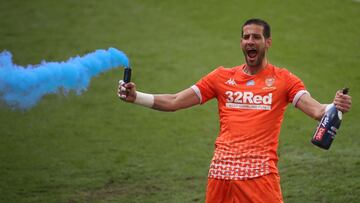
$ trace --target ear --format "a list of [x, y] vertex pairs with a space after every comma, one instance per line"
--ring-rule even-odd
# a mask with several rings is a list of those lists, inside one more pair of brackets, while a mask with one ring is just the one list
[[265, 39], [265, 46], [267, 49], [271, 47], [272, 43], [272, 38], [270, 37], [267, 39]]
[[240, 44], [239, 42], [240, 48], [242, 48], [243, 44], [243, 39], [244, 38], [240, 37]]

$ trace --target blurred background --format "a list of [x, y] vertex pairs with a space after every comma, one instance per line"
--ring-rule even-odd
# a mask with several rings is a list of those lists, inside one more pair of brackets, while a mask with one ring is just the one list
[[[290, 105], [286, 112], [279, 144], [279, 166], [284, 202], [360, 202], [360, 128], [359, 124], [360, 74], [360, 2], [355, 0], [260, 1], [168, 0], [138, 0], [70, 1], [36, 0], [30, 1], [16, 0], [8, 1], [2, 0], [0, 4], [0, 51], [7, 50], [12, 52], [14, 63], [21, 65], [38, 64], [42, 61], [64, 61], [71, 57], [88, 53], [97, 49], [118, 48], [128, 55], [133, 68], [133, 79], [140, 91], [152, 93], [173, 93], [189, 87], [218, 66], [232, 67], [244, 63], [239, 43], [242, 23], [249, 18], [257, 17], [267, 20], [272, 28], [273, 45], [269, 53], [270, 62], [281, 67], [285, 67], [301, 78], [314, 98], [323, 103], [330, 103], [338, 89], [349, 86], [353, 102], [352, 112], [345, 114], [341, 128], [330, 150], [324, 151], [312, 145], [310, 141], [317, 123]], [[87, 91], [80, 96], [73, 93], [66, 95], [47, 95], [34, 108], [27, 110], [12, 110], [4, 104], [0, 105], [0, 202], [147, 202], [166, 203], [173, 202], [204, 202], [208, 169], [219, 127], [216, 101], [209, 102], [205, 105], [173, 113], [165, 113], [120, 102], [116, 95], [118, 80], [122, 78], [123, 69], [115, 69], [93, 78]]]

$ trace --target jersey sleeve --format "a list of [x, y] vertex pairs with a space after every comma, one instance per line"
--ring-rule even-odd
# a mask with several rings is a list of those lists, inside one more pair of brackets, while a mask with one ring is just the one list
[[287, 72], [287, 81], [286, 85], [288, 102], [293, 104], [295, 106], [302, 95], [307, 94], [309, 94], [309, 92], [307, 91], [305, 86], [303, 82], [295, 75], [288, 71]]
[[204, 104], [205, 103], [216, 96], [216, 91], [215, 87], [217, 75], [219, 68], [216, 69], [205, 76], [199, 80], [196, 84], [191, 87], [195, 92], [196, 93], [200, 100], [200, 104]]

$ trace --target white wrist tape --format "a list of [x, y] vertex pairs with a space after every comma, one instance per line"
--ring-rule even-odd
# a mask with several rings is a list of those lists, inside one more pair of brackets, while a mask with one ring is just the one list
[[152, 106], [153, 108], [154, 102], [154, 95], [140, 92], [138, 91], [136, 91], [136, 98], [134, 102], [136, 104], [151, 108]]

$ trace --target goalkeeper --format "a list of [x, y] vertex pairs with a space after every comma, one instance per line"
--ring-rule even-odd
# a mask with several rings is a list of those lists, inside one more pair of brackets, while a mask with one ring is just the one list
[[[161, 111], [174, 111], [205, 103], [211, 99], [216, 98], [218, 102], [218, 106], [220, 121], [220, 131], [215, 143], [214, 155], [211, 161], [208, 177], [206, 196], [206, 203], [226, 203], [230, 202], [241, 203], [251, 202], [276, 203], [283, 202], [277, 166], [278, 159], [277, 152], [280, 129], [286, 107], [290, 103], [313, 119], [320, 120], [326, 111], [327, 104], [321, 104], [310, 96], [302, 81], [286, 69], [277, 67], [269, 63], [266, 54], [272, 43], [269, 24], [261, 19], [249, 19], [243, 24], [240, 43], [246, 63], [232, 68], [219, 67], [201, 79], [191, 87], [175, 94], [162, 94], [154, 95], [136, 91], [135, 83], [119, 84], [118, 97], [124, 101], [141, 105]], [[349, 112], [351, 105], [351, 97], [338, 90], [333, 101], [337, 109], [343, 112]]]

